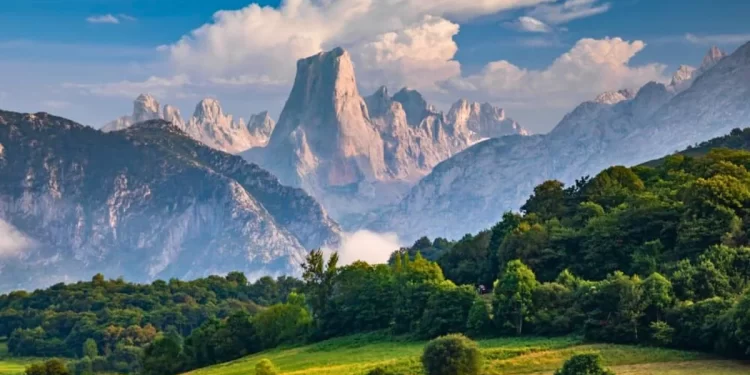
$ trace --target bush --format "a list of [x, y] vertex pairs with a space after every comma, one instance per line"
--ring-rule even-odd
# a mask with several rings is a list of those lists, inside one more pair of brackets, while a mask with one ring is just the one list
[[255, 365], [255, 375], [278, 375], [279, 371], [278, 370], [269, 359], [263, 359]]
[[482, 367], [482, 357], [477, 345], [471, 340], [460, 334], [454, 334], [440, 337], [429, 342], [425, 347], [422, 359], [422, 363], [425, 369], [426, 375], [478, 375]]
[[366, 373], [366, 375], [398, 375], [400, 374], [392, 370], [383, 368], [384, 367], [378, 367], [376, 368], [371, 370]]
[[601, 364], [601, 356], [597, 354], [578, 354], [580, 355], [575, 355], [566, 361], [562, 368], [556, 371], [554, 375], [615, 375], [612, 371], [604, 368]]

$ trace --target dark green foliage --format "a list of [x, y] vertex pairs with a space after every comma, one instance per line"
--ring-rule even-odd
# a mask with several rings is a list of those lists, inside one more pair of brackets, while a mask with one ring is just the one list
[[97, 342], [90, 338], [84, 342], [83, 350], [83, 356], [89, 358], [94, 358], [98, 356], [98, 353]]
[[469, 286], [465, 286], [457, 287], [450, 282], [443, 282], [429, 298], [422, 317], [419, 323], [419, 333], [422, 337], [431, 338], [452, 333], [461, 333], [466, 331], [470, 311], [477, 296], [475, 289]]
[[497, 328], [503, 331], [514, 332], [519, 335], [523, 332], [523, 323], [529, 321], [533, 304], [533, 294], [535, 289], [538, 285], [535, 275], [530, 269], [519, 260], [515, 260], [508, 263], [495, 284], [494, 288], [495, 306], [495, 321]]
[[491, 308], [485, 300], [481, 298], [475, 298], [470, 310], [469, 313], [466, 325], [466, 333], [472, 337], [485, 337], [489, 336], [494, 332], [490, 314]]
[[578, 354], [580, 355], [575, 355], [566, 361], [562, 368], [556, 371], [554, 375], [615, 375], [612, 371], [604, 368], [601, 364], [601, 357], [597, 354]]
[[70, 373], [66, 365], [62, 360], [58, 359], [51, 359], [44, 362], [45, 363], [34, 364], [25, 369], [25, 375], [69, 375]]
[[366, 373], [366, 375], [400, 375], [400, 373], [382, 367], [378, 367], [376, 368], [371, 370]]
[[483, 359], [478, 347], [474, 342], [462, 335], [458, 334], [443, 336], [429, 342], [425, 347], [421, 360], [427, 375], [478, 375], [481, 371]]

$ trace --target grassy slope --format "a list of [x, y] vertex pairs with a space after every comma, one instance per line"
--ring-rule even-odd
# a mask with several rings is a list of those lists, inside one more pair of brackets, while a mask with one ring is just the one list
[[[479, 342], [486, 359], [486, 367], [483, 375], [534, 374], [551, 374], [566, 359], [575, 353], [588, 352], [598, 352], [603, 356], [607, 365], [612, 367], [618, 375], [643, 375], [658, 374], [681, 375], [737, 375], [750, 373], [750, 365], [738, 362], [717, 360], [703, 354], [664, 349], [602, 344], [584, 344], [574, 337], [557, 338], [508, 338], [485, 340]], [[239, 360], [191, 372], [190, 375], [254, 375], [254, 366], [261, 358], [270, 358], [280, 369], [282, 374], [309, 375], [358, 375], [378, 366], [388, 366], [408, 374], [422, 374], [419, 359], [424, 342], [390, 340], [385, 337], [376, 335], [361, 335], [337, 339], [306, 346], [274, 350], [243, 358]]]
[[6, 342], [0, 340], [0, 375], [16, 375], [23, 374], [26, 367], [32, 360], [28, 359], [10, 358], [7, 353], [7, 346]]

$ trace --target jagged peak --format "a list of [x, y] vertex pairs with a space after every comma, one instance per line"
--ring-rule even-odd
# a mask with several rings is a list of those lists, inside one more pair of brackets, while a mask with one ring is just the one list
[[429, 107], [422, 94], [415, 90], [405, 87], [392, 96], [393, 100], [401, 103], [406, 114], [407, 120], [408, 123], [414, 125], [421, 123], [429, 111]]
[[597, 96], [594, 100], [594, 102], [602, 104], [608, 104], [612, 105], [617, 103], [635, 98], [637, 94], [634, 90], [630, 89], [621, 89], [623, 90], [611, 91], [605, 92]]
[[213, 98], [204, 98], [197, 104], [193, 115], [195, 118], [208, 121], [213, 120], [220, 118], [224, 116], [220, 103], [217, 99]]
[[133, 112], [132, 116], [134, 122], [139, 122], [159, 118], [161, 108], [159, 103], [151, 94], [140, 94], [135, 100], [133, 104]]
[[711, 67], [717, 63], [722, 59], [727, 56], [726, 52], [720, 49], [716, 46], [712, 46], [708, 51], [702, 60], [701, 69], [705, 70]]

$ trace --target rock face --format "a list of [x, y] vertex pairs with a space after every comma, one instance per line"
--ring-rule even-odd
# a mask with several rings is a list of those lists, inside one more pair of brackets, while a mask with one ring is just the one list
[[339, 48], [298, 61], [294, 85], [266, 148], [253, 148], [242, 155], [249, 160], [257, 163], [278, 176], [282, 183], [302, 187], [317, 199], [340, 222], [351, 227], [361, 214], [398, 201], [408, 189], [440, 162], [483, 139], [510, 134], [526, 134], [525, 130], [504, 115], [503, 110], [487, 104], [481, 105], [460, 100], [447, 115], [438, 112], [426, 102], [419, 92], [404, 88], [391, 97], [384, 86], [368, 97], [361, 97], [357, 87], [354, 68], [349, 55], [345, 50]]
[[123, 116], [105, 125], [101, 130], [107, 132], [121, 130], [140, 122], [155, 119], [162, 119], [172, 123], [193, 138], [215, 149], [235, 154], [245, 151], [251, 148], [265, 146], [275, 125], [274, 121], [265, 112], [251, 116], [251, 120], [247, 125], [242, 118], [235, 119], [230, 115], [225, 114], [218, 100], [210, 98], [203, 99], [197, 104], [192, 117], [185, 121], [176, 107], [166, 104], [161, 111], [158, 102], [151, 95], [142, 94], [135, 100], [133, 114], [129, 116]]
[[[518, 209], [531, 193], [534, 186], [548, 179], [556, 179], [568, 184], [585, 175], [592, 175], [612, 165], [633, 165], [657, 158], [702, 141], [726, 134], [733, 128], [750, 126], [750, 42], [726, 58], [718, 49], [712, 49], [704, 60], [704, 65], [690, 74], [688, 86], [676, 91], [673, 85], [650, 83], [641, 88], [635, 96], [627, 92], [607, 93], [592, 101], [581, 104], [569, 114], [547, 135], [525, 137], [509, 136], [482, 142], [437, 165], [432, 172], [411, 189], [406, 197], [396, 205], [385, 210], [367, 226], [378, 231], [397, 231], [403, 240], [410, 241], [423, 235], [458, 238], [464, 234], [486, 228], [499, 221], [504, 211]], [[681, 68], [680, 76], [689, 71]]]
[[[98, 271], [112, 277], [122, 276], [137, 281], [174, 277], [187, 278], [238, 270], [253, 274], [295, 273], [307, 250], [340, 242], [340, 229], [316, 201], [300, 189], [283, 186], [270, 173], [240, 158], [207, 147], [189, 137], [178, 127], [162, 120], [152, 120], [132, 125], [121, 131], [104, 133], [46, 113], [28, 114], [0, 111], [0, 142], [3, 146], [0, 162], [0, 219], [9, 223], [32, 239], [36, 245], [15, 256], [0, 257], [0, 290], [47, 285], [60, 281], [89, 278]], [[164, 110], [176, 118], [177, 112]], [[206, 118], [220, 113], [204, 113]]]

